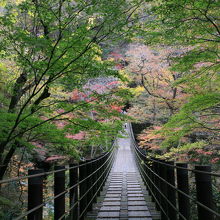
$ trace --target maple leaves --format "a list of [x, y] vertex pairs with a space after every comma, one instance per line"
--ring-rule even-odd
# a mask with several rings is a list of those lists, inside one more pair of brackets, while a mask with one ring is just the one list
[[[164, 47], [153, 49], [149, 47], [142, 44], [131, 44], [126, 54], [127, 60], [129, 64], [126, 69], [131, 73], [130, 75], [137, 84], [143, 87], [148, 96], [148, 106], [151, 105], [152, 106], [150, 111], [153, 111], [156, 118], [156, 114], [161, 113], [154, 109], [161, 109], [162, 112], [164, 107], [169, 111], [169, 115], [174, 114], [177, 109], [179, 105], [179, 98], [183, 99], [183, 94], [181, 89], [177, 89], [174, 85], [174, 83], [178, 77], [175, 72], [169, 71], [170, 61], [170, 55], [174, 56], [175, 49], [170, 47]], [[180, 51], [184, 51], [184, 49], [179, 49]]]
[[[176, 49], [168, 47], [157, 48], [157, 51], [147, 46], [139, 44], [130, 45], [130, 49], [127, 51], [126, 56], [129, 63], [127, 70], [131, 72], [131, 76], [136, 83], [146, 89], [133, 102], [133, 106], [128, 113], [141, 121], [146, 121], [153, 122], [155, 126], [150, 127], [144, 130], [138, 137], [140, 147], [147, 149], [154, 155], [160, 155], [164, 158], [171, 158], [180, 161], [192, 161], [200, 163], [204, 162], [215, 163], [220, 161], [216, 159], [218, 154], [215, 150], [203, 149], [194, 150], [195, 146], [201, 147], [197, 139], [195, 145], [191, 148], [184, 149], [184, 146], [192, 140], [187, 136], [193, 131], [196, 136], [196, 127], [202, 132], [208, 128], [212, 129], [212, 133], [219, 131], [219, 124], [218, 106], [214, 111], [207, 105], [213, 105], [213, 101], [219, 102], [212, 93], [209, 93], [209, 98], [203, 95], [198, 97], [195, 101], [191, 102], [192, 91], [195, 94], [203, 93], [204, 89], [201, 80], [201, 85], [195, 83], [190, 85], [191, 81], [181, 82], [181, 78], [185, 73], [175, 72], [176, 69], [175, 64], [171, 69], [172, 60], [179, 59], [183, 54], [184, 56], [193, 48], [182, 48]], [[211, 66], [211, 62], [198, 62], [192, 66], [197, 70], [202, 70]], [[171, 120], [163, 127], [164, 122], [166, 123], [171, 116], [173, 116]], [[189, 79], [194, 76], [193, 72], [189, 75]], [[188, 100], [189, 104], [185, 104]], [[187, 125], [191, 123], [191, 127]], [[182, 108], [183, 104], [186, 107]], [[212, 141], [209, 137], [210, 143]]]
[[84, 147], [89, 146], [94, 142], [92, 150], [99, 145], [99, 141], [101, 143], [103, 136], [106, 140], [111, 138], [110, 132], [111, 134], [115, 128], [114, 133], [118, 131], [119, 127], [117, 122], [123, 115], [121, 114], [123, 106], [123, 96], [120, 95], [119, 81], [112, 77], [103, 78], [91, 79], [80, 89], [74, 89], [69, 95], [66, 99], [70, 105], [76, 105], [80, 104], [85, 106], [85, 108], [73, 111], [74, 112], [65, 113], [66, 110], [62, 108], [57, 109], [55, 113], [62, 114], [57, 121], [56, 119], [53, 123], [56, 127], [64, 132], [64, 137], [70, 140], [74, 140], [74, 144], [80, 143], [80, 147], [77, 149], [82, 152]]
[[118, 70], [123, 70], [127, 64], [126, 58], [118, 51], [116, 50], [112, 52], [108, 55], [108, 58], [113, 59], [115, 63], [115, 69]]
[[110, 105], [110, 107], [111, 109], [116, 111], [120, 113], [122, 112], [122, 106], [112, 105]]
[[164, 139], [161, 134], [155, 132], [158, 131], [161, 129], [161, 126], [152, 126], [142, 131], [142, 133], [138, 135], [137, 139], [139, 140], [139, 146], [142, 148], [147, 149], [151, 151], [160, 150], [160, 145], [161, 143]]
[[85, 93], [81, 92], [77, 89], [74, 89], [72, 93], [72, 97], [71, 95], [70, 99], [72, 102], [76, 102], [85, 100], [85, 99], [87, 96]]
[[[6, 76], [11, 75], [4, 85], [4, 89], [0, 89], [0, 106], [3, 113], [0, 120], [5, 126], [1, 126], [0, 155], [0, 179], [5, 174], [10, 158], [20, 144], [29, 146], [30, 140], [38, 138], [49, 148], [69, 154], [74, 157], [76, 156], [74, 147], [83, 137], [81, 132], [91, 128], [103, 134], [113, 137], [120, 129], [119, 123], [114, 124], [123, 101], [112, 101], [110, 92], [114, 93], [119, 83], [116, 77], [120, 77], [117, 70], [113, 68], [114, 62], [102, 59], [102, 46], [113, 39], [117, 41], [124, 31], [127, 25], [136, 13], [136, 7], [131, 12], [130, 8], [136, 6], [136, 1], [129, 1], [128, 5], [126, 1], [115, 0], [110, 4], [106, 1], [99, 1], [99, 5], [94, 1], [73, 1], [73, 5], [68, 1], [48, 0], [50, 1], [20, 1], [16, 3], [12, 1], [5, 3], [1, 16], [1, 33], [2, 58], [9, 61]], [[90, 83], [100, 77], [112, 79], [102, 83]], [[100, 146], [97, 136], [93, 142]], [[117, 60], [122, 59], [118, 55], [112, 54]], [[103, 123], [109, 115], [108, 123]], [[6, 71], [0, 66], [0, 70]], [[90, 112], [94, 110], [99, 113]], [[12, 60], [13, 65], [9, 65]], [[102, 119], [102, 123], [97, 122]], [[73, 90], [72, 94], [68, 93]]]

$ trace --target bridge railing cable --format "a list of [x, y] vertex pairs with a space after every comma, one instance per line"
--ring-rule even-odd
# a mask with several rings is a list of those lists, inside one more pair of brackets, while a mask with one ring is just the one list
[[[55, 166], [54, 171], [45, 172], [40, 169], [29, 170], [28, 175], [9, 179], [1, 180], [0, 185], [4, 186], [13, 182], [28, 179], [28, 204], [27, 211], [12, 219], [15, 220], [19, 220], [23, 219], [34, 220], [43, 220], [43, 208], [52, 201], [54, 205], [53, 210], [53, 220], [63, 220], [67, 218], [71, 220], [83, 220], [87, 212], [92, 210], [92, 204], [96, 202], [113, 164], [116, 152], [115, 144], [113, 144], [110, 150], [99, 157], [81, 162], [77, 164], [71, 164], [67, 166]], [[54, 196], [47, 198], [46, 199], [44, 193], [45, 189], [44, 178], [49, 175], [53, 175], [54, 192]], [[66, 207], [67, 196], [69, 201], [69, 206], [67, 209]], [[68, 187], [66, 187], [67, 177], [67, 174], [69, 178]]]
[[[188, 163], [175, 163], [172, 161], [165, 161], [149, 157], [143, 150], [139, 148], [135, 140], [131, 125], [129, 125], [131, 138], [132, 138], [132, 144], [136, 162], [140, 172], [149, 191], [158, 208], [161, 212], [161, 220], [189, 220], [193, 219], [204, 220], [220, 220], [219, 201], [214, 203], [213, 188], [213, 178], [219, 178], [220, 174], [211, 171], [211, 166], [205, 165], [207, 166], [196, 165], [192, 168], [188, 168]], [[190, 186], [195, 181], [195, 192], [196, 196], [193, 196], [190, 191]]]

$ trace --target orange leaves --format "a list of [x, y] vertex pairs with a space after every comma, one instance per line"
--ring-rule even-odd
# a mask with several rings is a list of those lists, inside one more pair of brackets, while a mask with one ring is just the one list
[[72, 93], [72, 96], [70, 98], [71, 101], [75, 102], [84, 100], [87, 96], [85, 93], [81, 92], [77, 89], [74, 89]]
[[79, 99], [79, 93], [77, 89], [75, 89], [72, 93], [72, 95], [71, 100], [74, 101], [78, 101]]
[[158, 131], [161, 129], [161, 126], [154, 126], [146, 129], [139, 135], [138, 136], [139, 144], [141, 148], [146, 148], [150, 150], [156, 150], [160, 149], [160, 146], [159, 146], [163, 139], [162, 135], [155, 132]]
[[120, 112], [122, 112], [122, 106], [112, 105], [111, 104], [110, 109]]
[[109, 57], [114, 59], [115, 60], [120, 60], [125, 58], [122, 56], [123, 55], [118, 52], [111, 52], [109, 55]]
[[123, 64], [119, 64], [121, 63], [115, 65], [116, 70], [122, 70], [124, 68]]

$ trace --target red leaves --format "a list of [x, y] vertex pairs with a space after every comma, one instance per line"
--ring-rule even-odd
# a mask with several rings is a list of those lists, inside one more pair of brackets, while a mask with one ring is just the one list
[[220, 158], [218, 157], [211, 159], [210, 162], [215, 164], [216, 163], [220, 161]]
[[108, 55], [111, 57], [115, 59], [116, 60], [120, 60], [125, 58], [119, 53], [117, 52], [112, 52]]
[[122, 112], [122, 107], [120, 106], [115, 105], [111, 105], [110, 108], [113, 110], [120, 112]]
[[123, 65], [119, 63], [120, 64], [116, 64], [115, 67], [117, 70], [120, 70], [124, 68], [124, 66]]
[[65, 121], [55, 121], [55, 123], [58, 129], [61, 129], [65, 127], [68, 123]]
[[87, 96], [85, 93], [81, 92], [77, 89], [74, 89], [72, 93], [72, 95], [70, 99], [71, 101], [75, 102], [85, 100], [85, 99]]
[[156, 150], [160, 149], [160, 146], [159, 146], [163, 139], [161, 135], [159, 134], [154, 133], [162, 128], [159, 126], [155, 126], [144, 130], [138, 137], [140, 147], [142, 148], [146, 148], [152, 150]]

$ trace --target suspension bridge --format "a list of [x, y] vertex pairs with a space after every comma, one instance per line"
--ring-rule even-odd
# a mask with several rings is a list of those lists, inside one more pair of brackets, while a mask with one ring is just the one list
[[[26, 210], [12, 219], [17, 220], [23, 219], [34, 220], [42, 220], [46, 219], [63, 220], [120, 220], [160, 220], [216, 220], [220, 219], [219, 206], [219, 201], [216, 201], [213, 195], [213, 181], [219, 181], [220, 174], [211, 171], [211, 166], [201, 166], [197, 165], [193, 167], [185, 163], [175, 163], [172, 161], [159, 160], [155, 158], [148, 157], [145, 151], [137, 147], [130, 123], [123, 133], [124, 138], [118, 138], [114, 143], [109, 151], [101, 155], [97, 158], [66, 166], [55, 166], [54, 170], [48, 172], [38, 169], [29, 170], [28, 175], [14, 178], [1, 180], [0, 183], [2, 187], [13, 182], [28, 180], [27, 189], [28, 200]], [[45, 193], [46, 187], [43, 179], [49, 175], [53, 176], [53, 180], [54, 196], [47, 198]], [[48, 204], [52, 205], [52, 213], [50, 218], [45, 217], [44, 210]]]

